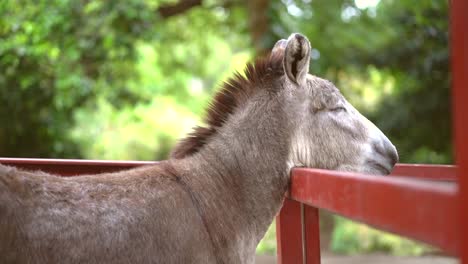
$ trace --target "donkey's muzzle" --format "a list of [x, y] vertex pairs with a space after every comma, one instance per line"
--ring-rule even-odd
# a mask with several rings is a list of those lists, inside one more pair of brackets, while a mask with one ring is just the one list
[[379, 166], [381, 166], [387, 170], [389, 172], [391, 172], [396, 163], [398, 162], [399, 158], [397, 151], [394, 145], [387, 139], [386, 139], [382, 141], [384, 142], [375, 142], [372, 146], [374, 151], [378, 157], [376, 160], [379, 160]]

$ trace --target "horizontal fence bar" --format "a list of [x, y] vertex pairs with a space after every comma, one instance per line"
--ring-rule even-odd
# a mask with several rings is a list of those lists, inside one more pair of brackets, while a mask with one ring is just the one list
[[425, 179], [434, 180], [451, 181], [455, 181], [457, 178], [457, 167], [453, 165], [442, 165], [420, 164], [403, 164], [399, 163], [401, 164], [397, 164], [391, 174], [393, 176], [404, 176]]
[[450, 254], [457, 255], [459, 239], [458, 235], [457, 208], [457, 183], [424, 180], [411, 178], [363, 175], [359, 174], [315, 169], [297, 168], [292, 171], [290, 198], [310, 206], [328, 210], [354, 220], [368, 224], [377, 228], [418, 240], [439, 247]]
[[63, 176], [70, 176], [86, 174], [95, 174], [109, 172], [114, 172], [134, 168], [138, 166], [154, 164], [158, 162], [148, 161], [122, 161], [100, 160], [88, 160], [66, 159], [42, 159], [20, 158], [0, 158], [0, 164], [7, 165], [28, 170], [39, 170]]

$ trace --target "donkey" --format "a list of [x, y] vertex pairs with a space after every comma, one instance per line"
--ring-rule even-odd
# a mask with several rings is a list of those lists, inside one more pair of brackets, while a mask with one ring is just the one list
[[306, 37], [300, 34], [292, 34], [288, 39], [278, 41], [270, 55], [247, 66], [245, 76], [238, 74], [227, 82], [216, 95], [205, 119], [206, 125], [195, 128], [194, 132], [177, 144], [170, 159], [156, 164], [120, 172], [65, 178], [41, 172], [24, 171], [0, 165], [0, 263], [253, 263], [257, 245], [281, 207], [288, 184], [291, 167], [300, 166], [384, 175], [389, 174], [398, 159], [396, 149], [382, 132], [350, 105], [331, 82], [308, 74], [311, 46]]

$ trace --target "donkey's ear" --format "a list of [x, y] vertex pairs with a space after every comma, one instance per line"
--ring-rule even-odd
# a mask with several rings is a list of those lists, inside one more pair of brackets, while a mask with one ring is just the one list
[[272, 50], [270, 54], [270, 59], [277, 61], [278, 58], [281, 62], [283, 60], [285, 51], [287, 44], [287, 40], [283, 39], [277, 41]]
[[283, 55], [287, 45], [287, 40], [283, 39], [277, 41], [273, 48], [271, 53], [272, 55], [279, 54]]
[[294, 33], [288, 38], [286, 47], [285, 51], [285, 55], [283, 59], [283, 65], [285, 72], [290, 80], [300, 85], [301, 85], [305, 82], [307, 74], [309, 70], [310, 57], [311, 47], [310, 43], [306, 37], [298, 33]]

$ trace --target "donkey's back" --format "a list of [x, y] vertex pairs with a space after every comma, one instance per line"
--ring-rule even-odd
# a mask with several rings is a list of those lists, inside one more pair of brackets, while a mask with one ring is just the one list
[[27, 172], [0, 165], [0, 263], [214, 263], [210, 244], [198, 242], [210, 240], [190, 196], [179, 182], [179, 176], [167, 171], [165, 163], [118, 173], [64, 178], [39, 172]]

